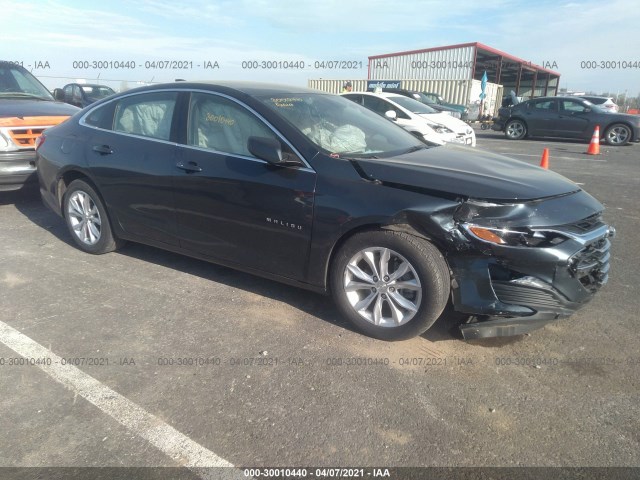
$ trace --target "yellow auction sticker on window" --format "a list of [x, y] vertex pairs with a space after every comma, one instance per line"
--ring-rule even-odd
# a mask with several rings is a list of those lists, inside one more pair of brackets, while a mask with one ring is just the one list
[[295, 102], [302, 102], [303, 100], [302, 98], [288, 97], [284, 98], [271, 98], [270, 100], [274, 103], [276, 107], [292, 107]]
[[235, 120], [224, 116], [222, 115], [214, 115], [210, 113], [207, 113], [206, 118], [207, 121], [217, 123], [223, 124], [228, 126], [232, 126], [235, 124]]

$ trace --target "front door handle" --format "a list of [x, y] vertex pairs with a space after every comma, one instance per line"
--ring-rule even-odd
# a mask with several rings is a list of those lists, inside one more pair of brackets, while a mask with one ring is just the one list
[[94, 145], [92, 148], [93, 151], [103, 155], [113, 154], [114, 153], [112, 149], [107, 145]]
[[177, 168], [178, 168], [190, 173], [195, 172], [200, 172], [203, 170], [202, 169], [196, 162], [190, 161], [186, 163], [181, 161], [176, 164]]

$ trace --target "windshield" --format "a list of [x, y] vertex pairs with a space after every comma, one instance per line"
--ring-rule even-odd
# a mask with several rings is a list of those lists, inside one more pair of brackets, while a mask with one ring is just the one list
[[388, 99], [398, 104], [413, 113], [420, 114], [427, 114], [438, 113], [436, 110], [421, 102], [408, 97], [400, 96]]
[[45, 100], [53, 100], [52, 96], [49, 92], [38, 80], [25, 70], [11, 65], [0, 65], [0, 97], [18, 97], [37, 98]]
[[433, 103], [440, 104], [441, 102], [439, 96], [433, 93], [421, 92], [423, 96], [429, 100], [429, 103]]
[[438, 105], [437, 103], [432, 100], [434, 99], [432, 99], [420, 91], [418, 94], [420, 97], [420, 101], [425, 104], [429, 105], [429, 108], [433, 110], [432, 114], [433, 113], [437, 113], [440, 111], [430, 106], [433, 105]]
[[267, 106], [288, 121], [292, 127], [298, 130], [320, 149], [328, 153], [357, 158], [372, 158], [393, 156], [420, 148], [426, 148], [425, 144], [388, 119], [373, 112], [345, 98], [334, 95], [310, 93], [297, 93], [288, 95], [257, 97]]
[[106, 97], [115, 93], [110, 87], [99, 85], [82, 85], [81, 87], [84, 92], [88, 96], [92, 98], [99, 99]]

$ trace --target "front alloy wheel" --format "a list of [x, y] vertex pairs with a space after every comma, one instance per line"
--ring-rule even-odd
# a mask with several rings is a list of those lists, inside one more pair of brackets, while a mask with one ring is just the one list
[[377, 326], [390, 327], [399, 326], [405, 324], [411, 320], [420, 308], [422, 287], [416, 271], [406, 258], [395, 251], [388, 248], [367, 248], [356, 253], [349, 261], [345, 270], [343, 285], [347, 298], [353, 309], [365, 320]]
[[450, 290], [450, 275], [448, 267], [442, 255], [436, 247], [423, 238], [403, 232], [384, 230], [371, 230], [356, 233], [344, 242], [332, 261], [330, 276], [331, 293], [342, 314], [359, 330], [370, 336], [385, 340], [401, 340], [416, 336], [427, 330], [438, 318], [447, 304]]
[[505, 134], [508, 139], [519, 140], [525, 137], [527, 131], [526, 126], [523, 121], [517, 120], [513, 120], [508, 122], [505, 128]]
[[625, 125], [621, 124], [615, 124], [610, 126], [605, 133], [605, 139], [608, 144], [614, 146], [626, 145], [630, 141], [631, 137], [631, 131], [629, 127]]

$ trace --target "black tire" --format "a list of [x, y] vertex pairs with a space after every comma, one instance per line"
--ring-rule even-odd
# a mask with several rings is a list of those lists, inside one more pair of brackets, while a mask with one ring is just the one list
[[611, 125], [607, 128], [604, 134], [604, 138], [607, 144], [613, 146], [620, 146], [625, 145], [632, 140], [632, 133], [631, 128], [624, 124], [619, 123]]
[[108, 216], [100, 197], [92, 186], [84, 180], [77, 179], [71, 182], [64, 194], [62, 202], [62, 210], [71, 236], [78, 247], [85, 252], [93, 254], [102, 254], [117, 250], [126, 242], [118, 239], [113, 235]]
[[524, 138], [527, 134], [527, 126], [522, 120], [516, 119], [508, 122], [505, 126], [505, 130], [504, 130], [506, 138], [512, 140], [520, 140]]
[[[330, 274], [330, 286], [333, 298], [340, 311], [358, 330], [372, 337], [389, 341], [408, 339], [419, 335], [431, 327], [441, 314], [449, 299], [450, 287], [450, 276], [449, 269], [442, 255], [437, 248], [425, 240], [407, 233], [382, 230], [373, 230], [356, 233], [344, 243], [333, 259]], [[389, 249], [391, 260], [387, 261], [389, 267], [401, 265], [405, 259], [412, 269], [399, 277], [382, 286], [375, 292], [367, 288], [358, 288], [357, 292], [347, 292], [345, 285], [366, 285], [358, 278], [356, 282], [348, 281], [353, 272], [347, 269], [348, 265], [364, 251]], [[373, 311], [380, 301], [379, 314], [384, 317], [385, 309], [392, 318], [387, 318], [388, 321], [396, 321], [392, 306], [405, 306], [397, 301], [398, 295], [404, 300], [415, 294], [417, 307], [416, 312], [408, 311], [406, 323], [379, 325], [374, 324]], [[364, 313], [359, 313], [354, 306], [366, 301], [370, 296], [375, 296], [375, 304], [372, 308], [371, 318], [365, 318]], [[413, 287], [415, 292], [401, 288], [391, 290], [391, 285], [409, 284], [407, 277], [413, 277], [415, 273], [421, 288]], [[402, 269], [389, 270], [390, 277]], [[361, 261], [366, 263], [363, 256]]]

